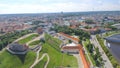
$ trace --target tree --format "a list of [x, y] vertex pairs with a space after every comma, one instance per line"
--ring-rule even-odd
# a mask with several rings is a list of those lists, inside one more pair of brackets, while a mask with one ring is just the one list
[[94, 23], [93, 20], [89, 19], [87, 19], [86, 18], [85, 23], [89, 24], [93, 24]]
[[69, 43], [72, 43], [71, 39], [70, 41], [69, 39]]

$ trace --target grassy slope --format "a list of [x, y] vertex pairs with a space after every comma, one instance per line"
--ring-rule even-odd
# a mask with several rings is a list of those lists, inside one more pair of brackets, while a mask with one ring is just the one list
[[50, 57], [50, 61], [48, 65], [49, 68], [53, 68], [57, 66], [66, 66], [64, 67], [69, 66], [74, 67], [78, 67], [77, 60], [76, 58], [71, 55], [64, 54], [58, 51], [49, 45], [50, 44], [45, 43], [43, 46], [42, 51], [41, 50], [40, 54], [43, 53], [48, 53], [49, 57]]
[[[51, 39], [51, 41], [48, 41], [46, 40], [46, 43], [45, 44], [44, 43], [41, 52], [40, 53], [41, 56], [43, 53], [48, 53], [49, 57], [50, 57], [50, 61], [48, 65], [49, 68], [59, 67], [58, 66], [65, 66], [66, 67], [66, 66], [71, 66], [71, 67], [78, 67], [77, 59], [71, 55], [64, 54], [57, 50], [55, 48], [57, 48], [58, 49], [58, 47], [60, 44], [62, 42], [59, 40], [55, 38], [51, 37], [52, 36], [46, 35], [45, 37], [49, 37], [49, 39], [48, 40]], [[51, 44], [50, 42], [52, 42]], [[54, 44], [53, 41], [54, 41]], [[54, 48], [54, 47], [56, 47]], [[60, 48], [59, 49], [60, 49]]]
[[22, 62], [18, 56], [17, 55], [13, 55], [6, 51], [4, 51], [4, 52], [0, 54], [0, 68], [29, 68], [32, 63], [34, 62], [36, 55], [35, 53], [31, 51], [27, 53], [27, 55], [25, 57], [24, 63], [22, 63]]
[[[36, 57], [36, 54], [35, 53], [31, 51], [27, 53], [27, 54], [24, 58], [24, 64], [21, 60], [22, 58], [23, 61], [23, 56], [13, 55], [6, 51], [4, 51], [4, 52], [0, 54], [0, 68], [29, 68], [30, 66], [34, 61]], [[19, 43], [23, 44], [31, 40], [33, 40], [31, 39], [38, 36], [38, 34], [33, 34], [28, 37], [20, 40]], [[20, 58], [21, 58], [21, 59], [20, 59]]]
[[33, 34], [25, 38], [18, 41], [20, 44], [26, 44], [24, 43], [28, 42], [33, 39], [33, 38], [38, 36], [38, 34]]
[[44, 66], [47, 61], [47, 56], [46, 56], [33, 68], [44, 68]]

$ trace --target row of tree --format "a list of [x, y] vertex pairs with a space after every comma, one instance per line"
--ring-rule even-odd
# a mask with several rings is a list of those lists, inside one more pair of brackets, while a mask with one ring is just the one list
[[95, 62], [95, 65], [99, 67], [104, 65], [103, 58], [102, 60], [101, 53], [99, 51], [98, 46], [96, 49], [93, 44], [90, 43], [86, 45], [87, 49]]
[[90, 37], [90, 34], [89, 33], [79, 29], [72, 29], [67, 26], [61, 26], [55, 25], [55, 27], [53, 28], [51, 28], [51, 30], [55, 30], [57, 32], [63, 32], [70, 35], [75, 35], [80, 36], [78, 37], [82, 40], [91, 38]]

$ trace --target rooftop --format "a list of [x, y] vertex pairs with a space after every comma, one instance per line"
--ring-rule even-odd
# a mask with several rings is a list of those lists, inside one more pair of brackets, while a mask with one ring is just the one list
[[19, 44], [17, 43], [11, 43], [13, 44], [9, 44], [9, 50], [13, 51], [14, 52], [23, 52], [28, 50], [28, 46]]
[[82, 45], [80, 44], [75, 44], [75, 47], [74, 45], [70, 46], [63, 46], [62, 49], [82, 49]]
[[71, 36], [62, 32], [58, 33], [60, 34], [67, 37], [68, 38], [73, 40], [74, 41], [78, 42], [81, 41], [77, 38]]
[[73, 43], [69, 43], [71, 44], [67, 44], [66, 46], [77, 46], [77, 44]]

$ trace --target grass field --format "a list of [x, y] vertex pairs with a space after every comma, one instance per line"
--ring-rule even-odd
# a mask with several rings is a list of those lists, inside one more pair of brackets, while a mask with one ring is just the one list
[[13, 55], [6, 51], [4, 51], [4, 52], [0, 54], [0, 68], [29, 68], [30, 66], [34, 61], [36, 57], [36, 53], [31, 51], [29, 52], [24, 56], [22, 55], [23, 56], [19, 55]]
[[18, 41], [20, 44], [26, 44], [24, 43], [28, 42], [34, 38], [40, 35], [37, 34], [33, 34], [25, 38]]
[[[64, 54], [57, 50], [57, 49], [61, 49], [59, 48], [58, 48], [61, 43], [61, 41], [56, 38], [54, 38], [48, 35], [44, 36], [49, 38], [48, 40], [47, 38], [45, 43], [44, 43], [41, 51], [40, 54], [41, 55], [44, 53], [48, 53], [49, 57], [50, 57], [50, 61], [48, 65], [49, 68], [60, 67], [60, 66], [69, 67], [78, 67], [77, 59], [73, 56], [72, 55]], [[50, 39], [51, 41], [46, 41], [49, 40]], [[54, 44], [53, 42], [54, 40]]]
[[37, 45], [40, 43], [40, 40], [37, 40], [32, 42], [28, 45], [30, 46]]

